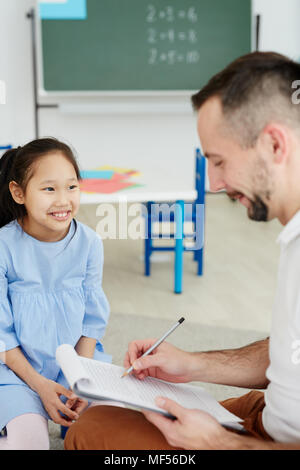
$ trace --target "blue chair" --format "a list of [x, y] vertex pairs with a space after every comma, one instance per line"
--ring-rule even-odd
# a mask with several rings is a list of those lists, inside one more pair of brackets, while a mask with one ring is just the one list
[[[145, 275], [150, 277], [151, 261], [151, 254], [156, 251], [174, 251], [175, 256], [174, 269], [174, 293], [182, 293], [183, 261], [183, 253], [186, 251], [193, 251], [195, 260], [197, 264], [197, 275], [203, 275], [204, 241], [205, 213], [205, 182], [206, 162], [205, 157], [201, 154], [200, 149], [196, 149], [195, 187], [197, 192], [197, 199], [191, 203], [186, 203], [183, 201], [170, 202], [167, 204], [156, 204], [152, 201], [147, 202], [146, 222], [145, 245], [144, 257], [145, 263]], [[169, 233], [166, 235], [162, 233], [153, 234], [153, 223], [159, 223], [168, 222], [175, 222], [175, 233]], [[153, 242], [156, 239], [165, 239], [175, 239], [174, 246], [155, 246]], [[191, 221], [194, 228], [193, 234], [185, 234], [183, 228], [184, 222]], [[192, 247], [184, 246], [184, 239], [189, 240], [193, 245]]]

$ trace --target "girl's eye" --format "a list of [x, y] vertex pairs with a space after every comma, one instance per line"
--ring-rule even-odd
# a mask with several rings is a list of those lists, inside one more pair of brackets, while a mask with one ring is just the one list
[[216, 162], [214, 166], [217, 167], [221, 166], [222, 165], [222, 161], [218, 161], [220, 162]]
[[76, 189], [77, 187], [77, 185], [72, 185], [68, 188], [70, 189], [73, 190], [71, 189]]
[[46, 191], [54, 191], [54, 188], [52, 187], [47, 187], [42, 190]]

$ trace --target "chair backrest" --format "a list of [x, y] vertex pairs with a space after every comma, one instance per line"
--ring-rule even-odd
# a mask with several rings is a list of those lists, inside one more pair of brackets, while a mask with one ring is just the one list
[[205, 202], [205, 189], [206, 167], [206, 160], [204, 156], [202, 155], [201, 151], [198, 147], [196, 150], [196, 159], [195, 157], [196, 162], [195, 177], [196, 179], [195, 186], [197, 193], [197, 198], [196, 203], [200, 204], [204, 204]]

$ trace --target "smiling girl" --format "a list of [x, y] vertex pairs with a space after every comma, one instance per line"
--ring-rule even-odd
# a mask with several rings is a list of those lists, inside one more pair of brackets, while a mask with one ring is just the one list
[[0, 430], [5, 427], [6, 435], [0, 438], [0, 449], [49, 449], [48, 418], [64, 426], [70, 426], [88, 404], [76, 396], [67, 388], [65, 379], [55, 360], [56, 348], [63, 343], [73, 344], [78, 354], [88, 357], [100, 358], [103, 350], [100, 340], [104, 334], [109, 312], [108, 302], [102, 289], [103, 248], [101, 239], [93, 230], [75, 220], [80, 198], [79, 181], [80, 173], [75, 159], [70, 147], [53, 138], [35, 140], [22, 147], [7, 151], [0, 160], [0, 357]]

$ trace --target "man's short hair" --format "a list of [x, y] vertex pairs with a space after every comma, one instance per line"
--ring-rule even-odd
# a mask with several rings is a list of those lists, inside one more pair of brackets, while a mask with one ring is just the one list
[[194, 109], [199, 110], [206, 101], [213, 97], [219, 97], [221, 101], [223, 114], [230, 130], [239, 138], [241, 144], [246, 147], [252, 147], [255, 143], [259, 134], [270, 121], [281, 122], [300, 132], [300, 108], [292, 98], [296, 90], [292, 86], [300, 77], [300, 64], [280, 54], [272, 52], [253, 52], [237, 59], [220, 72], [213, 76], [201, 90], [192, 96], [192, 102]]

